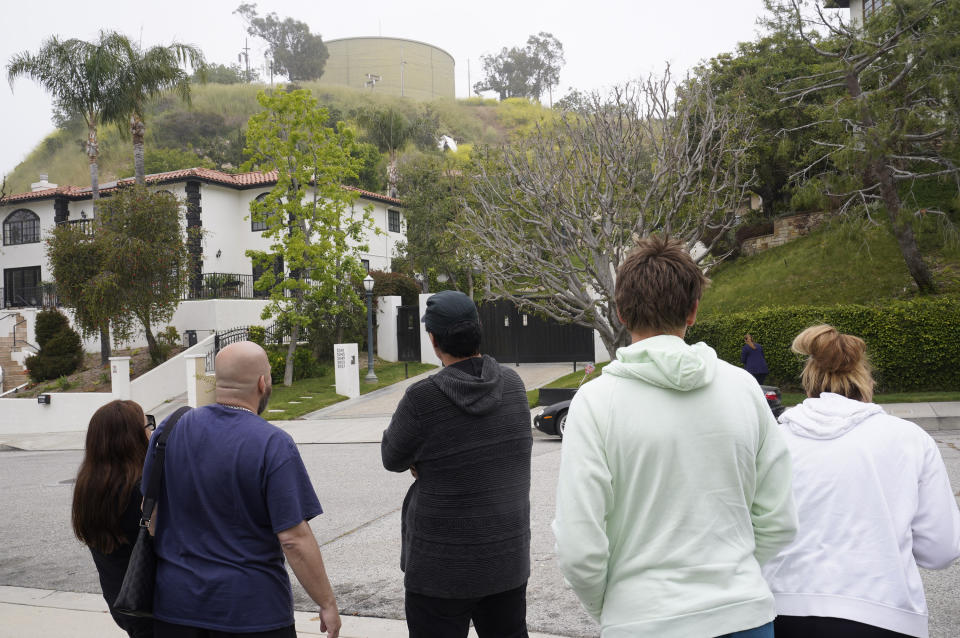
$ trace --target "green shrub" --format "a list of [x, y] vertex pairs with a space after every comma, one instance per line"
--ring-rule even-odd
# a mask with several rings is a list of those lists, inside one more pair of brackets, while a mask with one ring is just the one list
[[720, 358], [739, 366], [743, 335], [749, 331], [762, 346], [770, 371], [767, 383], [785, 388], [798, 388], [803, 358], [789, 350], [793, 338], [806, 327], [821, 323], [831, 324], [842, 332], [859, 336], [865, 340], [879, 391], [886, 392], [954, 389], [960, 386], [960, 341], [955, 337], [960, 321], [960, 300], [953, 298], [931, 298], [887, 303], [883, 306], [839, 305], [830, 307], [804, 306], [763, 309], [708, 319], [694, 325], [687, 334], [687, 342], [703, 341], [715, 348]]
[[34, 382], [58, 378], [72, 373], [81, 365], [84, 355], [82, 341], [78, 333], [67, 325], [64, 329], [47, 339], [39, 353], [27, 358], [26, 365], [29, 371], [29, 375]]
[[174, 348], [179, 347], [182, 342], [180, 335], [174, 326], [167, 326], [165, 329], [156, 335], [156, 340], [163, 360], [168, 359]]
[[69, 321], [67, 317], [56, 309], [51, 308], [42, 310], [36, 315], [35, 338], [38, 346], [43, 349], [48, 341], [58, 333], [65, 329], [69, 329]]
[[[308, 345], [299, 345], [295, 351], [294, 356], [294, 366], [293, 381], [321, 376], [327, 373], [327, 368], [319, 363]], [[278, 346], [267, 349], [268, 359], [271, 366], [271, 376], [273, 384], [279, 384], [283, 382], [287, 351], [287, 346]]]
[[[402, 305], [417, 305], [420, 287], [412, 277], [399, 272], [386, 272], [373, 270], [369, 272], [375, 282], [373, 292], [375, 297], [386, 296], [400, 296]], [[365, 292], [361, 287], [359, 294], [364, 299]]]
[[262, 326], [250, 326], [248, 329], [248, 339], [253, 342], [263, 347], [265, 344], [266, 329]]

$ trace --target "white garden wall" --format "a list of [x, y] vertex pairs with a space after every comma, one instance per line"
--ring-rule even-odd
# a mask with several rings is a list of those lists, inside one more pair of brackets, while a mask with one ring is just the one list
[[195, 345], [132, 381], [131, 386], [131, 399], [141, 405], [145, 412], [149, 412], [169, 400], [188, 392], [188, 383], [184, 372], [186, 357], [194, 355], [204, 355], [213, 350], [214, 342], [214, 336], [210, 335], [199, 342]]
[[0, 398], [0, 434], [27, 434], [86, 430], [90, 419], [96, 410], [114, 398], [111, 393], [50, 393], [51, 401], [49, 405], [40, 405], [36, 398]]

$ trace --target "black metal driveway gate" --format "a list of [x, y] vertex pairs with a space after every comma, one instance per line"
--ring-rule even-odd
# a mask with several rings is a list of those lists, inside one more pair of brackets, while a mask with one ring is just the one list
[[483, 329], [482, 352], [491, 356], [500, 362], [528, 363], [543, 362], [588, 362], [594, 360], [594, 345], [593, 330], [572, 324], [564, 324], [529, 312], [520, 310], [507, 300], [486, 301], [480, 305], [479, 312]]

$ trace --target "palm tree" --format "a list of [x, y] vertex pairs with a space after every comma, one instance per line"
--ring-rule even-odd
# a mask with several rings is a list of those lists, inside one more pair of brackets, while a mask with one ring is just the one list
[[34, 80], [51, 93], [57, 106], [65, 112], [80, 114], [87, 125], [88, 135], [86, 148], [90, 167], [91, 190], [95, 208], [99, 196], [98, 173], [98, 128], [104, 121], [114, 121], [121, 109], [118, 88], [130, 49], [129, 40], [118, 33], [101, 31], [97, 42], [92, 43], [77, 39], [61, 40], [55, 36], [48, 38], [36, 53], [22, 52], [14, 55], [7, 64], [8, 80], [12, 90], [15, 79], [26, 76]]
[[181, 66], [186, 62], [195, 70], [200, 71], [201, 79], [206, 65], [201, 50], [191, 45], [176, 42], [166, 46], [155, 46], [143, 51], [138, 46], [130, 45], [127, 63], [121, 78], [122, 94], [122, 106], [115, 120], [121, 127], [125, 120], [129, 119], [130, 133], [133, 140], [135, 181], [142, 186], [145, 182], [144, 156], [145, 108], [147, 101], [171, 89], [186, 103], [190, 104], [190, 77]]
[[[93, 206], [95, 212], [99, 195], [98, 172], [98, 127], [104, 121], [114, 121], [123, 110], [119, 88], [125, 64], [131, 57], [131, 46], [127, 38], [114, 32], [100, 31], [98, 42], [92, 43], [77, 39], [61, 40], [55, 36], [49, 37], [35, 54], [25, 51], [14, 55], [7, 64], [8, 80], [12, 90], [15, 79], [25, 76], [35, 80], [51, 93], [58, 108], [65, 112], [80, 114], [87, 125], [88, 135], [86, 148], [89, 162]], [[101, 362], [105, 365], [111, 353], [108, 322], [100, 326]]]

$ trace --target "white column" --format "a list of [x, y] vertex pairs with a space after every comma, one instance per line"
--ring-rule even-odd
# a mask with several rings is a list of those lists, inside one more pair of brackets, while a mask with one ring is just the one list
[[609, 361], [610, 357], [604, 344], [597, 330], [594, 330], [594, 362], [599, 363]]
[[[420, 338], [421, 362], [441, 366], [441, 362], [434, 351], [429, 335], [427, 334], [425, 325], [420, 321]], [[419, 312], [421, 319], [426, 311], [426, 301], [434, 293], [425, 293], [419, 295]]]
[[198, 407], [199, 404], [198, 399], [200, 393], [198, 387], [204, 374], [206, 354], [190, 354], [184, 356], [187, 394], [187, 404], [191, 407]]
[[130, 356], [118, 356], [116, 357], [110, 357], [112, 393], [113, 399], [125, 400], [129, 400], [131, 396], [130, 369]]
[[398, 308], [402, 303], [400, 296], [382, 296], [378, 298], [377, 313], [377, 354], [382, 360], [396, 362], [398, 358], [397, 323]]

